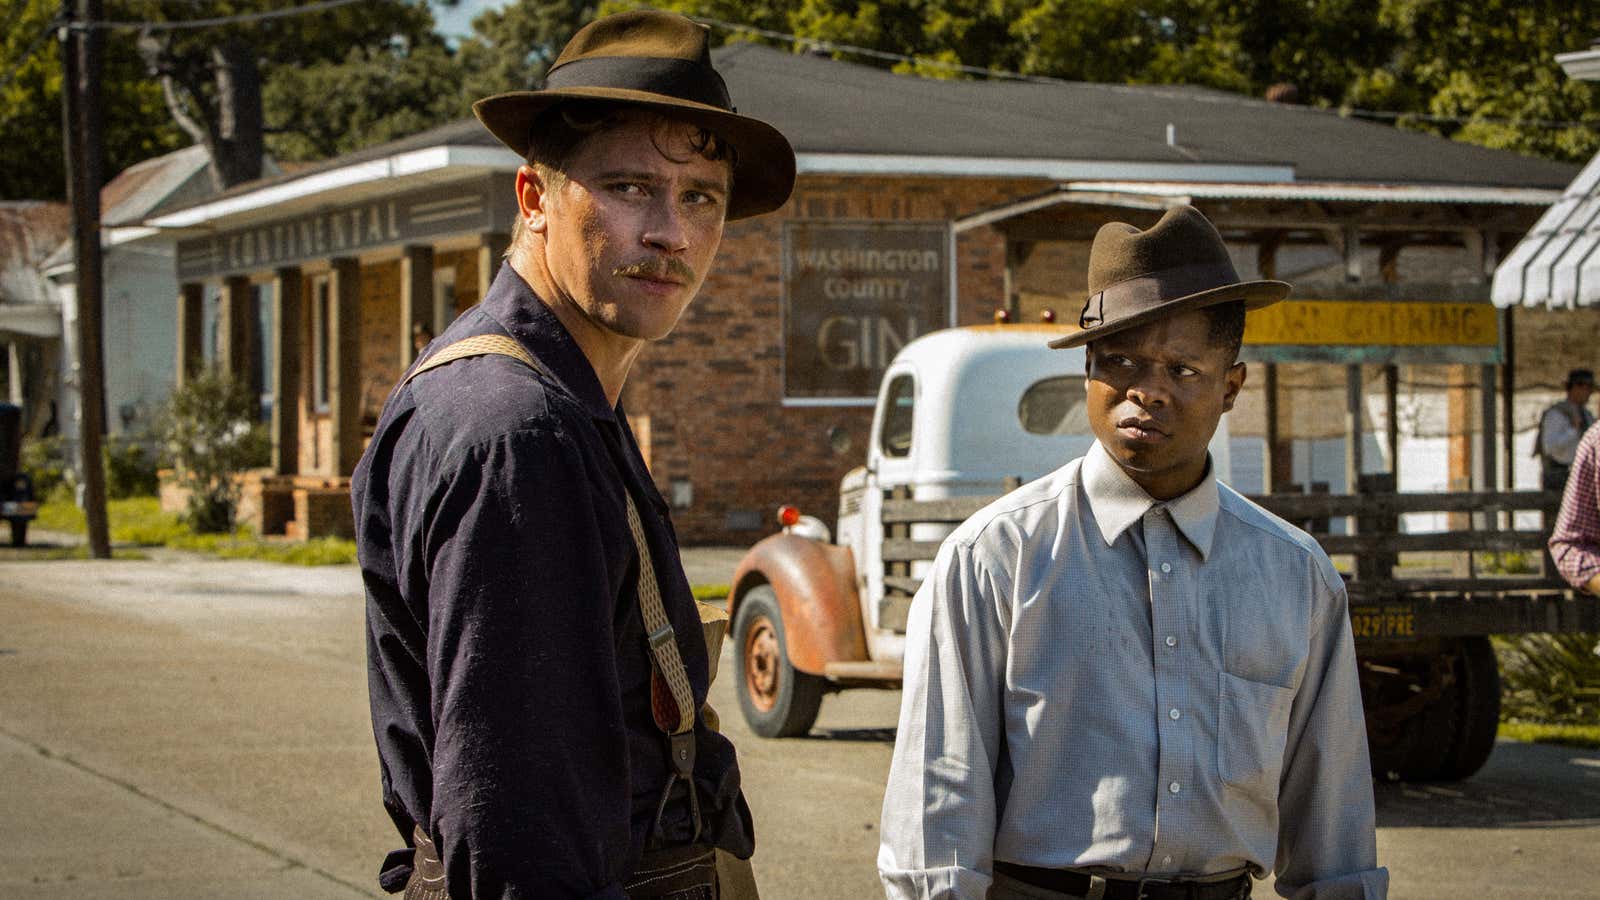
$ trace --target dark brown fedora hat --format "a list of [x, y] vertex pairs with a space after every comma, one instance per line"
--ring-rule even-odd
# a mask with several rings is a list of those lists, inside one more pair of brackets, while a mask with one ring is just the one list
[[1198, 210], [1186, 205], [1168, 210], [1156, 224], [1144, 232], [1127, 223], [1111, 222], [1099, 228], [1091, 248], [1088, 276], [1088, 299], [1079, 318], [1080, 331], [1050, 342], [1052, 348], [1076, 347], [1105, 336], [1178, 313], [1241, 299], [1248, 309], [1257, 309], [1282, 300], [1289, 294], [1290, 284], [1274, 280], [1241, 281], [1218, 231]]
[[488, 130], [507, 146], [526, 159], [533, 125], [540, 113], [563, 101], [582, 100], [619, 102], [646, 107], [711, 130], [736, 150], [727, 219], [734, 220], [768, 212], [782, 206], [790, 196], [795, 176], [794, 152], [786, 138], [772, 125], [736, 113], [723, 80], [711, 65], [707, 28], [679, 15], [644, 9], [603, 17], [579, 29], [547, 72], [543, 89], [498, 94], [475, 102], [473, 111]]

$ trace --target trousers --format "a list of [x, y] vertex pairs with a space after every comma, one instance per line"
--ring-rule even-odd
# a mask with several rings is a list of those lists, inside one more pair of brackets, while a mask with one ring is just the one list
[[[623, 886], [630, 900], [719, 900], [715, 850], [708, 845], [691, 845], [659, 851], [647, 852], [636, 871], [625, 880]], [[412, 834], [416, 849], [412, 873], [404, 889], [403, 900], [450, 900], [443, 865], [436, 845], [419, 825]]]

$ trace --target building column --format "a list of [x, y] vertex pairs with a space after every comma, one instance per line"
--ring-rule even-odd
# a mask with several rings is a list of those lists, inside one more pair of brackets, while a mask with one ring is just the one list
[[303, 362], [301, 333], [303, 312], [302, 273], [298, 267], [287, 267], [275, 270], [273, 285], [273, 331], [270, 350], [273, 366], [271, 435], [272, 447], [272, 471], [276, 474], [293, 474], [298, 470], [299, 442], [299, 397]]
[[21, 361], [20, 344], [14, 340], [7, 344], [8, 370], [8, 384], [9, 402], [13, 405], [21, 407], [25, 406], [23, 384], [23, 375]]
[[244, 384], [253, 397], [258, 397], [262, 392], [258, 354], [258, 312], [255, 307], [254, 294], [248, 278], [244, 276], [231, 276], [224, 280], [219, 311], [219, 330], [220, 338], [217, 361], [219, 368]]
[[359, 359], [360, 343], [360, 263], [354, 258], [337, 258], [330, 261], [329, 287], [328, 384], [331, 429], [330, 452], [334, 476], [351, 475], [362, 451]]
[[400, 270], [400, 303], [399, 370], [404, 371], [415, 358], [412, 336], [412, 331], [416, 324], [423, 323], [431, 332], [433, 325], [434, 291], [434, 252], [430, 246], [408, 246], [403, 249]]
[[204, 288], [201, 283], [188, 282], [181, 284], [177, 300], [177, 345], [175, 375], [175, 383], [180, 387], [203, 367], [203, 306]]
[[[509, 235], [497, 232], [481, 234], [477, 255], [478, 283], [478, 297], [472, 299], [468, 306], [481, 300], [487, 293], [499, 268], [509, 244]], [[464, 308], [459, 295], [457, 299], [458, 308]]]

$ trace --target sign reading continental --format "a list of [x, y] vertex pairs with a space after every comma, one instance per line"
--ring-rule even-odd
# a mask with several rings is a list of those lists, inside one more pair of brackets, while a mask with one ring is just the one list
[[951, 325], [951, 274], [947, 223], [798, 221], [785, 224], [783, 247], [784, 275], [783, 308], [784, 396], [788, 398], [873, 398], [889, 361], [904, 344], [924, 333]]
[[1497, 310], [1491, 304], [1373, 301], [1291, 300], [1249, 313], [1244, 342], [1257, 345], [1451, 346], [1490, 347], [1499, 345]]

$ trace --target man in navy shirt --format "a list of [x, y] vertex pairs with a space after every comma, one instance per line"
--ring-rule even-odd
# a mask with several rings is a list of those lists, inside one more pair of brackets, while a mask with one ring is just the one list
[[647, 342], [666, 337], [697, 292], [716, 253], [725, 221], [763, 213], [786, 203], [794, 178], [793, 150], [775, 128], [736, 114], [708, 55], [705, 28], [679, 16], [641, 10], [600, 19], [579, 32], [550, 69], [543, 90], [492, 96], [474, 107], [485, 127], [529, 161], [515, 176], [519, 218], [507, 259], [482, 302], [452, 324], [432, 346], [440, 349], [481, 334], [512, 338], [536, 366], [498, 355], [468, 357], [404, 381], [390, 399], [352, 482], [368, 616], [369, 688], [386, 807], [410, 847], [389, 854], [379, 878], [385, 888], [415, 897], [715, 897], [716, 887], [704, 873], [713, 846], [748, 859], [755, 841], [732, 745], [696, 718], [688, 783], [674, 777], [660, 716], [652, 714], [652, 657], [641, 613], [641, 561], [627, 516], [631, 497], [698, 710], [708, 688], [708, 659], [670, 521], [618, 402], [632, 363]]

